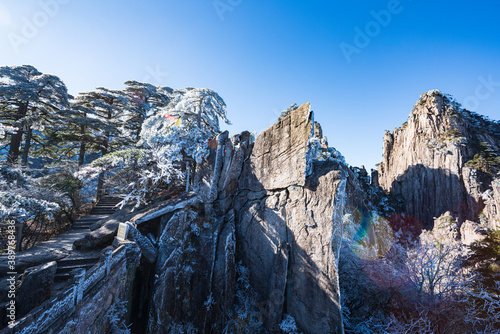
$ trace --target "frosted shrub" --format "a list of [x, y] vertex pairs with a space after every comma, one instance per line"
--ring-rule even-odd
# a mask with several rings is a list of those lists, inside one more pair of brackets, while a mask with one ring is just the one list
[[50, 198], [54, 198], [53, 194], [39, 191], [34, 180], [20, 171], [3, 165], [0, 170], [0, 219], [13, 219], [19, 222], [25, 222], [36, 217], [38, 215], [47, 215], [50, 219], [53, 213], [60, 209], [60, 205], [52, 201], [44, 200]]
[[285, 314], [281, 323], [280, 324], [280, 328], [284, 333], [289, 334], [299, 334], [299, 331], [296, 325], [295, 319], [290, 315], [289, 314]]
[[109, 319], [110, 325], [110, 329], [109, 333], [116, 334], [130, 334], [131, 332], [129, 328], [125, 324], [125, 319], [127, 311], [127, 302], [121, 300], [117, 298], [113, 304], [108, 310], [106, 314], [107, 319]]

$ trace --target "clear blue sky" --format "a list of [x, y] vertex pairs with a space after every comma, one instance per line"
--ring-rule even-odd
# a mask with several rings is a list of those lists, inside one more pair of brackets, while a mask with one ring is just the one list
[[[496, 120], [500, 119], [500, 25], [498, 21], [500, 1], [432, 1], [416, 0], [386, 1], [200, 0], [105, 1], [83, 0], [0, 0], [0, 65], [32, 64], [42, 72], [55, 74], [62, 78], [73, 95], [100, 86], [120, 89], [125, 81], [131, 79], [178, 88], [189, 86], [213, 88], [225, 99], [233, 126], [226, 127], [233, 134], [245, 130], [260, 132], [276, 121], [281, 110], [293, 103], [310, 102], [331, 146], [340, 150], [350, 164], [372, 167], [381, 160], [383, 130], [391, 130], [404, 122], [420, 94], [431, 89], [439, 89], [453, 95], [476, 111]], [[380, 13], [378, 24], [372, 12]], [[366, 35], [364, 39], [358, 36], [359, 31]]]

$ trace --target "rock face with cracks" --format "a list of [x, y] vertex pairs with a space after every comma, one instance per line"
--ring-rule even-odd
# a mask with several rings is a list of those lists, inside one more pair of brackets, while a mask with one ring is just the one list
[[339, 211], [343, 210], [342, 204], [330, 195], [345, 191], [344, 175], [338, 164], [323, 175], [312, 175], [306, 187], [306, 155], [314, 123], [308, 105], [304, 105], [258, 136], [251, 154], [243, 169], [239, 185], [240, 191], [236, 198], [237, 208], [237, 241], [243, 262], [249, 269], [251, 282], [258, 295], [258, 302], [267, 311], [263, 315], [264, 327], [270, 331], [279, 331], [279, 326], [284, 312], [294, 316], [299, 327], [309, 328], [311, 332], [336, 332], [340, 330], [339, 298], [337, 275], [332, 238], [335, 225], [332, 221], [336, 204]]
[[351, 175], [343, 162], [330, 155], [326, 144], [322, 160], [311, 154], [313, 141], [321, 134], [319, 124], [315, 123], [308, 103], [286, 114], [273, 126], [259, 135], [252, 144], [250, 134], [245, 132], [229, 139], [226, 133], [219, 136], [218, 142], [206, 164], [198, 166], [193, 186], [203, 201], [203, 209], [186, 208], [163, 218], [151, 301], [148, 325], [149, 333], [182, 331], [212, 333], [249, 331], [254, 332], [281, 333], [280, 324], [285, 317], [292, 316], [303, 333], [339, 333], [343, 331], [340, 304], [339, 282], [337, 269], [344, 208], [349, 198], [345, 191], [354, 180], [347, 181]]
[[[482, 194], [492, 186], [492, 177], [498, 170], [498, 163], [493, 152], [499, 152], [500, 142], [499, 124], [463, 109], [450, 96], [437, 91], [432, 91], [422, 95], [406, 123], [401, 127], [385, 134], [384, 139], [383, 160], [378, 169], [378, 183], [385, 190], [393, 194], [402, 195], [406, 202], [406, 212], [419, 220], [425, 228], [432, 229], [435, 219], [448, 211], [461, 224], [467, 220], [476, 221], [486, 205]], [[491, 214], [496, 206], [494, 198], [486, 214]]]

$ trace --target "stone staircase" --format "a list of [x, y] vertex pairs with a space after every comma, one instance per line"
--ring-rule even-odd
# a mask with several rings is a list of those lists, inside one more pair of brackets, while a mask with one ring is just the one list
[[55, 276], [55, 281], [60, 282], [65, 281], [71, 277], [70, 272], [75, 269], [79, 268], [83, 268], [87, 270], [96, 264], [100, 258], [101, 252], [85, 252], [78, 254], [72, 255], [68, 257], [61, 260], [57, 261], [57, 268]]
[[122, 199], [118, 197], [104, 196], [90, 212], [87, 216], [77, 219], [72, 226], [72, 230], [82, 230], [89, 229], [90, 226], [96, 222], [107, 217], [112, 214], [116, 211], [116, 206]]
[[[100, 251], [76, 251], [67, 257], [57, 261], [57, 269], [55, 277], [56, 282], [61, 282], [70, 278], [70, 272], [74, 269], [80, 268], [89, 269], [96, 263], [97, 263], [101, 255]], [[74, 223], [70, 231], [71, 232], [81, 233], [89, 229], [90, 226], [100, 220], [108, 217], [117, 210], [116, 206], [122, 199], [118, 197], [108, 196], [104, 196], [90, 212], [87, 216], [77, 219]]]

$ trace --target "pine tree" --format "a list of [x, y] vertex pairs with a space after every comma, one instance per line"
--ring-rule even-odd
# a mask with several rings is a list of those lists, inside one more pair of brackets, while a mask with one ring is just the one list
[[[80, 94], [80, 102], [87, 108], [93, 110], [97, 119], [101, 122], [102, 126], [100, 133], [96, 133], [96, 139], [94, 143], [100, 152], [102, 157], [109, 153], [122, 148], [129, 144], [130, 140], [124, 136], [122, 123], [123, 121], [123, 105], [127, 103], [128, 97], [122, 90], [114, 90], [100, 87], [93, 91]], [[104, 185], [104, 172], [99, 174], [98, 185], [98, 196], [101, 196]]]
[[[474, 242], [470, 247], [471, 253], [466, 262], [467, 266], [474, 268], [475, 272], [479, 274], [477, 278], [479, 282], [488, 288], [495, 287], [495, 282], [499, 281], [500, 277], [500, 229], [487, 232], [483, 240]], [[497, 294], [500, 294], [500, 291], [496, 291]]]
[[54, 125], [60, 117], [59, 112], [68, 106], [69, 96], [65, 85], [57, 76], [40, 73], [34, 66], [27, 65], [21, 66], [6, 66], [0, 67], [0, 117], [2, 124], [15, 127], [16, 131], [10, 135], [9, 149], [7, 157], [7, 162], [12, 165], [17, 164], [20, 152], [21, 142], [24, 134], [24, 145], [21, 164], [26, 166], [33, 137], [33, 133], [43, 131], [44, 127]]
[[134, 142], [138, 141], [143, 122], [149, 116], [159, 109], [167, 106], [173, 98], [173, 89], [166, 87], [157, 87], [150, 84], [134, 81], [127, 81], [124, 92], [128, 95], [129, 99], [125, 105], [123, 105], [124, 114], [123, 121], [123, 132]]
[[175, 97], [172, 103], [173, 107], [167, 111], [175, 117], [179, 117], [184, 121], [188, 121], [193, 124], [194, 120], [197, 127], [212, 136], [217, 134], [220, 132], [219, 123], [219, 118], [228, 124], [230, 124], [226, 112], [226, 105], [223, 99], [213, 90], [205, 88], [187, 88], [174, 91]]
[[64, 116], [63, 121], [56, 126], [45, 132], [45, 141], [44, 146], [40, 151], [45, 155], [53, 158], [59, 160], [65, 159], [69, 161], [78, 161], [78, 167], [83, 166], [86, 154], [90, 152], [100, 151], [101, 145], [99, 134], [104, 125], [90, 106], [90, 102], [78, 95], [71, 103], [70, 108], [64, 111]]
[[[92, 168], [111, 170], [120, 170], [121, 176], [126, 175], [125, 180], [132, 180], [127, 184], [122, 186], [122, 190], [128, 192], [125, 202], [143, 203], [160, 190], [183, 179], [182, 171], [190, 168], [190, 162], [200, 163], [209, 155], [208, 140], [220, 132], [219, 123], [219, 118], [229, 124], [226, 114], [226, 105], [220, 96], [212, 90], [206, 89], [189, 88], [173, 91], [164, 87], [159, 87], [160, 93], [171, 99], [167, 106], [158, 108], [168, 100], [152, 101], [141, 97], [141, 101], [150, 101], [145, 109], [150, 108], [150, 116], [143, 122], [139, 141], [136, 149], [131, 148], [112, 153], [93, 162], [87, 170], [82, 171], [82, 175], [95, 172]], [[153, 98], [157, 99], [165, 96], [160, 95]]]

